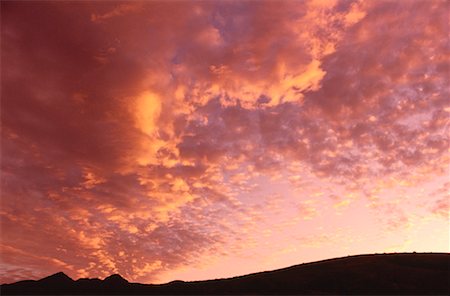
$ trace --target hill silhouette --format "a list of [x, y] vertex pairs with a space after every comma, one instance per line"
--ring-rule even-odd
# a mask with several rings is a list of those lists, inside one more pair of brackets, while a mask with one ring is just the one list
[[45, 294], [60, 295], [68, 294], [75, 295], [177, 295], [186, 294], [209, 295], [275, 294], [280, 295], [284, 294], [323, 295], [331, 294], [360, 295], [450, 295], [449, 281], [450, 253], [402, 253], [400, 254], [383, 254], [351, 256], [297, 265], [282, 269], [251, 274], [232, 278], [190, 282], [178, 281], [158, 285], [148, 284], [131, 283], [117, 274], [109, 276], [103, 280], [95, 279], [80, 279], [75, 281], [61, 272], [37, 281], [29, 280], [8, 284], [1, 285], [1, 295], [8, 295], [26, 294], [31, 295]]

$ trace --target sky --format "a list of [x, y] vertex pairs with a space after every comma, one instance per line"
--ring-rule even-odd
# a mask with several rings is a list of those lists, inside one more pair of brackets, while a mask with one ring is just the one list
[[144, 1], [140, 2], [86, 1], [1, 1], [1, 132], [0, 283], [8, 283], [24, 279], [37, 279], [61, 271], [75, 279], [82, 277], [101, 278], [117, 272], [130, 281], [146, 283], [223, 278], [341, 256], [389, 252], [449, 252], [449, 191], [450, 55], [448, 1], [430, 0], [381, 1], [325, 0], [285, 1]]

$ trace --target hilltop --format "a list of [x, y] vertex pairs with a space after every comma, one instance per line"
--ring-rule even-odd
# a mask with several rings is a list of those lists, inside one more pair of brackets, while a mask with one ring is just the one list
[[189, 294], [217, 295], [258, 294], [284, 294], [323, 295], [331, 294], [378, 295], [450, 295], [449, 279], [450, 253], [402, 253], [400, 254], [381, 254], [350, 256], [297, 265], [281, 269], [251, 274], [232, 278], [190, 282], [178, 281], [158, 285], [131, 283], [119, 275], [113, 275], [103, 280], [95, 279], [80, 279], [75, 281], [63, 273], [59, 273], [36, 281], [28, 280], [10, 284], [1, 285], [1, 295], [23, 294], [84, 295], [116, 295], [125, 294], [129, 295], [156, 294], [160, 295]]

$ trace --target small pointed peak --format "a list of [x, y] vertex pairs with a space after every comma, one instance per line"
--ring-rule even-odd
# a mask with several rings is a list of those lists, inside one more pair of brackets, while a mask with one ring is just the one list
[[129, 282], [120, 275], [118, 274], [114, 274], [105, 278], [104, 281], [110, 283], [127, 283]]
[[72, 279], [63, 272], [59, 272], [49, 276], [42, 279], [40, 280], [43, 281], [60, 281], [58, 282], [65, 281], [73, 281]]

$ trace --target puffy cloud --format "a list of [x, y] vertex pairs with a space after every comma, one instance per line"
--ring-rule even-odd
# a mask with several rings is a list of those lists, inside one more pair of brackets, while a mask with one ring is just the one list
[[[448, 206], [443, 195], [432, 190], [441, 185], [448, 161], [448, 55], [446, 1], [371, 2], [351, 1], [244, 1], [240, 2], [56, 3], [2, 3], [2, 207], [2, 281], [43, 276], [61, 269], [73, 276], [105, 276], [115, 271], [135, 281], [162, 281], [184, 266], [205, 266], [220, 259], [258, 250], [262, 255], [277, 254], [286, 262], [305, 249], [289, 247], [295, 244], [326, 245], [330, 235], [309, 233], [315, 224], [334, 232], [330, 219], [344, 229], [358, 218], [362, 223], [353, 231], [378, 236], [380, 229], [395, 233], [425, 222], [415, 219], [418, 215], [443, 217]], [[332, 240], [349, 246], [351, 232]], [[430, 194], [426, 209], [419, 209], [425, 194]], [[237, 270], [227, 269], [216, 274], [231, 275]], [[361, 243], [354, 252], [367, 250]], [[414, 191], [422, 185], [423, 193]], [[268, 246], [268, 239], [278, 243]]]

